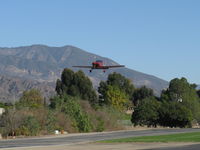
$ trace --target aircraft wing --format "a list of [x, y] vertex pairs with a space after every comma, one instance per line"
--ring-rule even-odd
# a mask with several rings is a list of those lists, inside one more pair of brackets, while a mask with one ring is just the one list
[[92, 66], [73, 66], [71, 67], [83, 68], [92, 68]]
[[106, 66], [104, 67], [111, 68], [124, 67], [126, 66], [124, 65], [115, 65], [111, 66]]

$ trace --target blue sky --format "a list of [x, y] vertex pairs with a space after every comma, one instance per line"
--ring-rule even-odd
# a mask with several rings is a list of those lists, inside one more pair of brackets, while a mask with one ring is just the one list
[[51, 46], [56, 46], [73, 45], [90, 52], [106, 57], [110, 58], [121, 64], [125, 65], [129, 68], [142, 72], [154, 75], [168, 81], [176, 77], [186, 77], [191, 83], [200, 83], [200, 71], [199, 67], [200, 47], [200, 1], [196, 0], [106, 0], [2, 0], [0, 3], [0, 47], [13, 47], [36, 44], [43, 44]]

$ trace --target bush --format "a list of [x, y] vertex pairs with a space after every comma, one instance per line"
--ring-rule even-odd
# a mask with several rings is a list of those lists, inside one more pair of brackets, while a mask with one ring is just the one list
[[19, 128], [23, 131], [21, 131], [24, 135], [29, 136], [34, 136], [39, 134], [40, 129], [40, 125], [37, 119], [36, 118], [32, 116], [28, 116], [25, 120], [21, 127]]
[[16, 133], [17, 129], [21, 126], [24, 120], [25, 116], [23, 111], [20, 111], [13, 108], [9, 108], [11, 109], [7, 109], [5, 113], [1, 116], [0, 127], [4, 128], [3, 129], [3, 136], [7, 136], [9, 135], [13, 136], [17, 134]]
[[102, 118], [98, 117], [97, 117], [96, 121], [97, 119], [97, 124], [95, 130], [97, 132], [101, 132], [105, 130], [105, 124]]
[[116, 130], [123, 129], [122, 125], [118, 123], [120, 119], [121, 120], [124, 116], [124, 113], [123, 112], [116, 109], [110, 106], [106, 106], [99, 108], [96, 113], [97, 113], [99, 117], [103, 120], [104, 124], [104, 126], [105, 130], [109, 131], [112, 130]]
[[46, 118], [45, 128], [48, 133], [53, 133], [56, 128], [56, 124], [55, 126], [56, 123], [56, 119], [55, 114], [53, 111], [49, 111]]
[[60, 110], [60, 113], [64, 113], [66, 117], [67, 116], [68, 116], [67, 120], [70, 120], [70, 124], [66, 125], [69, 127], [71, 126], [71, 131], [76, 131], [76, 129], [80, 132], [88, 132], [92, 130], [92, 124], [89, 115], [84, 111], [82, 109], [79, 102], [81, 100], [77, 99], [79, 98], [73, 97], [65, 94], [61, 96], [56, 96], [56, 97], [51, 99], [51, 103], [50, 107], [59, 112]]

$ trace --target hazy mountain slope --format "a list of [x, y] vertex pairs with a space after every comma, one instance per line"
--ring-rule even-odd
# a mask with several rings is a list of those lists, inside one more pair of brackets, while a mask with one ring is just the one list
[[54, 89], [54, 84], [50, 83], [44, 83], [46, 82], [41, 83], [37, 81], [30, 80], [30, 79], [28, 80], [20, 78], [14, 77], [2, 76], [1, 74], [0, 79], [0, 101], [5, 102], [13, 102], [18, 100], [21, 95], [22, 95], [23, 91], [28, 90], [34, 88], [36, 88], [40, 90], [44, 97], [48, 98], [49, 97], [54, 95], [55, 94]]
[[[73, 46], [55, 47], [50, 47], [43, 45], [31, 45], [33, 46], [28, 46], [13, 48], [0, 48], [0, 75], [12, 76], [10, 78], [12, 81], [12, 77], [20, 77], [24, 79], [40, 81], [36, 83], [45, 81], [46, 82], [54, 82], [55, 84], [56, 79], [60, 78], [60, 74], [64, 68], [70, 68], [76, 71], [79, 68], [72, 68], [73, 65], [91, 65], [91, 61], [92, 62], [98, 59], [103, 60], [106, 65], [116, 65], [117, 63], [110, 59], [93, 54], [82, 50]], [[145, 85], [154, 89], [155, 93], [159, 94], [162, 89], [168, 87], [168, 82], [165, 81], [156, 77], [133, 70], [126, 68], [120, 68], [116, 69], [110, 69], [104, 73], [100, 70], [95, 70], [91, 73], [89, 73], [88, 69], [82, 69], [90, 78], [93, 82], [96, 87], [100, 80], [105, 80], [108, 74], [115, 71], [120, 73], [132, 80], [136, 86], [140, 86]], [[0, 88], [2, 88], [2, 95], [3, 93], [3, 89], [8, 89], [6, 88], [2, 87], [6, 85], [0, 83]], [[24, 90], [28, 88], [24, 84]], [[16, 94], [19, 91], [15, 90]], [[5, 91], [6, 94], [9, 91]], [[8, 93], [12, 95], [12, 92]]]

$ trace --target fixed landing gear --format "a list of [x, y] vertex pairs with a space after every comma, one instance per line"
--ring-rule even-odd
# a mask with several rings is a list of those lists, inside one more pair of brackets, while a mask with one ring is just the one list
[[[92, 70], [92, 69], [90, 69], [89, 71], [91, 74]], [[107, 70], [103, 70], [104, 74], [106, 71]]]

